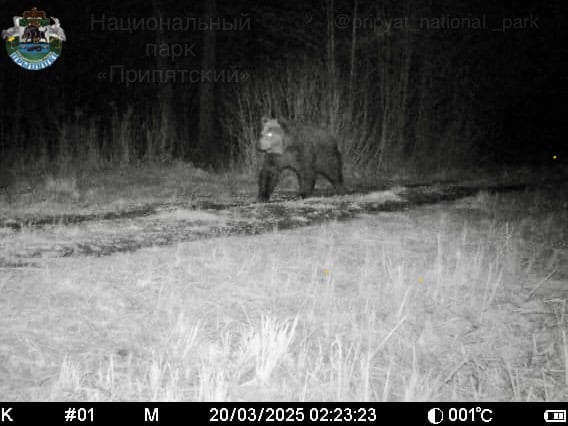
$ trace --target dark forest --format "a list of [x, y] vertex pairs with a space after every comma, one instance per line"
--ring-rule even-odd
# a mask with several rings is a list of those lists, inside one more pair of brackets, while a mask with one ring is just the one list
[[[558, 1], [523, 6], [505, 2], [443, 2], [338, 0], [301, 3], [238, 1], [186, 2], [157, 0], [84, 4], [59, 1], [43, 2], [37, 6], [60, 20], [67, 36], [61, 56], [52, 66], [40, 71], [24, 71], [3, 54], [0, 76], [1, 93], [0, 152], [5, 163], [42, 164], [73, 162], [90, 166], [180, 159], [204, 167], [225, 168], [230, 165], [251, 165], [262, 115], [282, 117], [328, 127], [340, 135], [341, 147], [349, 166], [357, 170], [388, 170], [410, 166], [434, 170], [449, 167], [474, 167], [508, 164], [546, 165], [566, 158], [564, 107], [567, 88], [564, 70], [566, 27]], [[23, 3], [3, 1], [3, 28], [9, 28], [12, 16], [21, 15]]]

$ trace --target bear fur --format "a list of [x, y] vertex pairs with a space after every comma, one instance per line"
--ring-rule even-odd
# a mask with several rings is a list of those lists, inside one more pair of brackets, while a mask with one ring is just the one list
[[318, 174], [326, 178], [339, 193], [343, 192], [342, 159], [338, 147], [336, 138], [328, 131], [319, 127], [280, 119], [262, 117], [262, 131], [257, 146], [258, 150], [264, 152], [265, 157], [263, 165], [259, 175], [259, 190], [258, 197], [259, 201], [268, 201], [278, 182], [281, 172], [287, 168], [295, 172], [299, 182], [299, 193], [302, 198], [309, 197], [313, 192], [316, 180]]

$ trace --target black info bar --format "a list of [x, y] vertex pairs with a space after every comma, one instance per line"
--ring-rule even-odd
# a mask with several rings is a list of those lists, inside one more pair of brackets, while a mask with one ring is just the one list
[[182, 425], [186, 423], [211, 424], [364, 424], [449, 425], [509, 425], [513, 424], [542, 425], [566, 423], [566, 413], [568, 403], [506, 403], [502, 402], [472, 403], [433, 403], [427, 402], [389, 403], [291, 403], [249, 402], [245, 403], [169, 402], [18, 402], [0, 402], [0, 423], [14, 425], [38, 425], [45, 424], [68, 425], [104, 425], [123, 422], [129, 425]]

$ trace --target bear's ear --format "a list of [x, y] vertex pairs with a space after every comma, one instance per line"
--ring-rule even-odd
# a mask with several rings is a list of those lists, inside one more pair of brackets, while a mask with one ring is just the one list
[[267, 123], [267, 122], [271, 120], [270, 118], [266, 116], [262, 116], [262, 117], [261, 121], [263, 125]]

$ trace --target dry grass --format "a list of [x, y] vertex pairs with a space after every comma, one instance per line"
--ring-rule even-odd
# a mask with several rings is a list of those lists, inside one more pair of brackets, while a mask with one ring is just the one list
[[568, 398], [568, 357], [566, 301], [568, 288], [567, 205], [560, 188], [547, 192], [490, 196], [485, 194], [450, 205], [429, 207], [405, 212], [363, 216], [352, 221], [258, 236], [207, 240], [101, 258], [46, 259], [40, 268], [0, 270], [0, 400], [89, 400], [93, 401], [152, 400], [198, 400], [393, 401], [438, 400], [562, 401]]
[[74, 167], [63, 167], [57, 172], [25, 170], [18, 174], [17, 181], [8, 198], [0, 191], [0, 217], [27, 218], [43, 215], [73, 215], [114, 212], [150, 205], [192, 200], [197, 197], [218, 202], [228, 202], [244, 188], [252, 189], [256, 187], [254, 179], [243, 174], [234, 173], [214, 174], [195, 167], [188, 163], [177, 162], [167, 166], [149, 163], [139, 167], [127, 166], [96, 170], [84, 170]]

